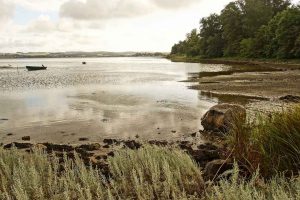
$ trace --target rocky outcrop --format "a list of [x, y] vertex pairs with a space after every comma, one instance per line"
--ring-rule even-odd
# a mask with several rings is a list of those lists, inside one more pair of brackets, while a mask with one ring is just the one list
[[204, 115], [201, 120], [201, 123], [205, 131], [221, 132], [225, 133], [229, 132], [233, 125], [237, 120], [243, 123], [246, 119], [246, 112], [245, 108], [239, 105], [233, 104], [219, 104], [215, 106], [214, 106], [207, 111]]
[[193, 149], [188, 151], [189, 153], [192, 157], [199, 165], [200, 167], [204, 168], [208, 162], [212, 161], [216, 159], [220, 159], [220, 153], [221, 155], [220, 149], [216, 146], [210, 143], [205, 143], [200, 145], [199, 145], [197, 149]]
[[300, 96], [288, 95], [284, 96], [283, 96], [279, 98], [279, 100], [284, 101], [290, 103], [299, 103], [300, 101]]
[[217, 178], [224, 173], [224, 172], [233, 168], [232, 164], [228, 161], [220, 159], [216, 159], [218, 160], [213, 160], [207, 163], [203, 172], [204, 178], [207, 180], [211, 180], [215, 178]]

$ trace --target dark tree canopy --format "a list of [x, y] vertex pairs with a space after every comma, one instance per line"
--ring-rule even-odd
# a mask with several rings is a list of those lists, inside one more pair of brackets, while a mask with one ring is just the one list
[[295, 5], [291, 5], [290, 0], [239, 0], [231, 2], [222, 10], [220, 15], [213, 14], [200, 20], [200, 30], [193, 29], [187, 36], [185, 40], [175, 44], [172, 48], [171, 54], [206, 57], [224, 57], [233, 56], [255, 58], [300, 58], [300, 7]]

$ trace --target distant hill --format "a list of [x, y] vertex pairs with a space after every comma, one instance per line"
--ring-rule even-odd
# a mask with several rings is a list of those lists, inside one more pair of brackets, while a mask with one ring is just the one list
[[91, 52], [69, 51], [71, 52], [27, 52], [7, 53], [0, 53], [0, 59], [11, 58], [77, 58], [98, 57], [147, 57], [163, 57], [169, 54], [168, 53], [154, 52], [107, 52], [105, 51]]

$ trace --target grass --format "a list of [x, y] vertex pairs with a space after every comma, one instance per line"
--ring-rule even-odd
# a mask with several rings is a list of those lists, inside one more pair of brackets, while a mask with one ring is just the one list
[[239, 169], [236, 163], [235, 165], [230, 179], [223, 179], [213, 186], [208, 189], [205, 199], [214, 200], [293, 200], [300, 199], [300, 177], [295, 178], [295, 177], [288, 179], [284, 176], [280, 175], [277, 175], [272, 178], [268, 180], [262, 179], [257, 171], [253, 174], [249, 180], [244, 178], [239, 178]]
[[239, 163], [247, 168], [250, 173], [252, 173], [260, 167], [264, 176], [270, 176], [275, 174], [278, 172], [283, 172], [291, 174], [297, 174], [300, 167], [300, 104], [281, 112], [274, 113], [268, 117], [258, 117], [256, 121], [247, 123], [246, 125], [241, 123], [236, 123], [234, 128], [229, 136], [228, 136], [230, 147], [233, 151], [233, 156]]
[[55, 200], [66, 199], [127, 199], [192, 199], [200, 196], [203, 191], [204, 183], [202, 179], [201, 172], [193, 160], [186, 154], [178, 150], [171, 150], [147, 146], [139, 150], [123, 150], [118, 152], [114, 157], [109, 159], [109, 164], [111, 171], [111, 178], [106, 178], [101, 175], [97, 169], [87, 168], [84, 164], [82, 160], [77, 157], [72, 161], [65, 156], [63, 163], [59, 163], [59, 159], [54, 156], [50, 156], [38, 150], [30, 154], [16, 150], [0, 150], [0, 199], [15, 199], [19, 200], [34, 199], [51, 199]]
[[250, 180], [240, 177], [239, 169], [236, 164], [232, 171], [226, 172], [231, 175], [231, 179], [222, 179], [218, 182], [205, 185], [202, 179], [201, 172], [197, 165], [187, 154], [177, 149], [171, 149], [153, 146], [146, 146], [137, 150], [122, 149], [113, 157], [109, 159], [109, 166], [111, 171], [111, 175], [108, 179], [101, 175], [97, 169], [86, 167], [81, 159], [76, 156], [74, 160], [70, 160], [65, 155], [64, 162], [59, 163], [59, 159], [53, 155], [49, 155], [37, 150], [30, 154], [16, 150], [6, 150], [0, 149], [0, 199], [11, 200], [22, 200], [31, 199], [35, 200], [44, 199], [62, 200], [75, 199], [140, 199], [180, 199], [241, 199], [245, 200], [256, 199], [300, 199], [300, 178], [286, 178], [283, 176], [275, 176], [267, 181], [261, 179], [258, 173], [255, 173]]

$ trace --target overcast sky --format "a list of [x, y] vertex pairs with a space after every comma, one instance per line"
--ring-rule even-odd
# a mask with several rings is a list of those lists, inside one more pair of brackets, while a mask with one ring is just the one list
[[230, 0], [0, 0], [0, 52], [57, 51], [98, 51], [102, 50], [109, 51], [161, 51], [168, 52], [174, 43], [184, 38], [186, 33], [192, 29], [198, 27], [200, 18], [215, 12], [219, 13], [220, 11]]

